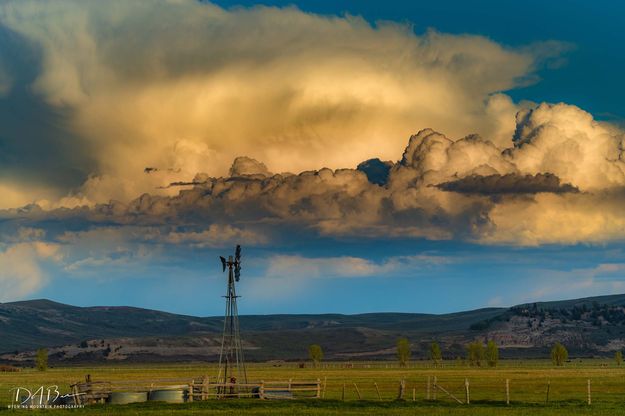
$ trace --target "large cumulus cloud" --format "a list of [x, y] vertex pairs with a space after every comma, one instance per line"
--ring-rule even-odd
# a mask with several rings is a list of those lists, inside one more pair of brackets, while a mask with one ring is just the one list
[[78, 218], [93, 224], [111, 224], [152, 227], [170, 224], [191, 229], [192, 235], [203, 236], [202, 232], [192, 228], [209, 224], [232, 224], [256, 235], [266, 233], [274, 238], [293, 238], [293, 231], [325, 236], [356, 236], [378, 238], [400, 237], [435, 239], [455, 239], [485, 243], [533, 245], [547, 243], [597, 242], [624, 239], [625, 224], [620, 213], [625, 186], [622, 150], [623, 132], [610, 125], [597, 122], [579, 108], [562, 104], [543, 104], [517, 116], [516, 134], [507, 149], [502, 150], [490, 141], [475, 134], [454, 140], [431, 129], [425, 129], [410, 138], [401, 158], [396, 162], [367, 161], [355, 169], [322, 169], [293, 173], [271, 174], [263, 163], [248, 157], [240, 157], [235, 160], [228, 176], [215, 177], [203, 172], [196, 175], [190, 189], [182, 189], [174, 196], [145, 194], [129, 203], [114, 201], [96, 206], [46, 211], [37, 206], [3, 211], [6, 219], [26, 219], [35, 222], [54, 219], [65, 221]]
[[[104, 269], [114, 272], [153, 263], [159, 259], [174, 260], [181, 252], [229, 247], [237, 243], [269, 249], [308, 245], [320, 239], [337, 241], [406, 239], [451, 240], [482, 244], [532, 246], [544, 244], [602, 243], [625, 240], [625, 220], [622, 214], [625, 197], [624, 163], [622, 159], [623, 131], [596, 120], [575, 106], [542, 104], [519, 113], [508, 147], [503, 150], [486, 138], [473, 134], [459, 138], [449, 137], [428, 127], [409, 138], [403, 153], [399, 152], [394, 161], [370, 159], [353, 168], [335, 169], [324, 168], [293, 173], [272, 173], [265, 164], [246, 155], [235, 158], [227, 175], [217, 176], [200, 171], [189, 181], [169, 185], [170, 195], [144, 194], [128, 202], [113, 200], [102, 204], [50, 209], [35, 204], [0, 211], [0, 287], [12, 297], [34, 292], [47, 281], [44, 265], [52, 263], [69, 275], [84, 275]], [[297, 268], [313, 273], [325, 273], [346, 260], [310, 262], [297, 255], [278, 258], [286, 274]], [[349, 258], [350, 264], [364, 275], [384, 273], [391, 265]], [[267, 273], [277, 273], [278, 269], [268, 268]], [[345, 277], [340, 268], [336, 275]]]
[[[45, 157], [29, 163], [30, 153], [16, 148], [12, 158], [21, 162], [10, 166], [21, 181], [0, 184], [15, 194], [10, 200], [2, 201], [0, 207], [11, 207], [46, 198], [50, 207], [102, 203], [114, 199], [127, 202], [144, 192], [173, 196], [177, 191], [162, 186], [173, 181], [188, 181], [199, 171], [214, 176], [226, 174], [231, 160], [241, 154], [264, 162], [270, 172], [353, 166], [369, 158], [394, 159], [415, 126], [428, 126], [454, 137], [476, 131], [502, 148], [513, 133], [517, 105], [501, 92], [532, 82], [537, 65], [544, 61], [546, 49], [557, 55], [564, 47], [552, 41], [547, 47], [507, 48], [483, 37], [430, 32], [416, 36], [409, 26], [383, 22], [373, 26], [359, 17], [318, 16], [290, 8], [255, 7], [229, 10], [194, 0], [141, 2], [60, 0], [52, 2], [20, 0], [0, 4], [0, 30], [11, 34], [0, 38], [2, 49], [21, 56], [7, 56], [13, 64], [0, 71], [0, 99], [13, 104], [25, 90], [44, 107], [61, 118], [29, 135], [21, 127], [9, 135], [0, 133], [0, 140], [40, 149], [43, 141], [57, 146], [46, 146]], [[27, 174], [38, 176], [50, 189], [31, 192], [33, 181], [22, 179]], [[47, 182], [52, 167], [45, 160], [61, 161], [52, 170], [66, 175]], [[150, 175], [141, 174], [146, 167], [158, 168]], [[37, 124], [41, 117], [32, 117], [31, 123]]]

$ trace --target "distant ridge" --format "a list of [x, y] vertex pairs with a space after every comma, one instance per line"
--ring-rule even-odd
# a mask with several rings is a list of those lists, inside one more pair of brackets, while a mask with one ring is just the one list
[[[571, 353], [579, 355], [607, 355], [618, 349], [625, 349], [625, 294], [557, 301], [528, 303], [506, 308], [488, 308], [444, 314], [396, 313], [332, 314], [241, 315], [241, 328], [247, 355], [253, 360], [305, 359], [308, 344], [320, 343], [329, 359], [383, 359], [393, 357], [396, 338], [404, 335], [412, 342], [416, 357], [424, 356], [432, 339], [440, 342], [446, 356], [464, 355], [465, 344], [475, 339], [494, 339], [500, 346], [503, 356], [540, 356], [555, 340], [567, 344]], [[78, 307], [43, 299], [23, 301], [0, 303], [0, 353], [0, 361], [29, 363], [36, 348], [49, 347], [53, 361], [72, 363], [113, 360], [144, 361], [214, 360], [223, 322], [221, 317], [197, 317], [126, 306], [111, 306]]]

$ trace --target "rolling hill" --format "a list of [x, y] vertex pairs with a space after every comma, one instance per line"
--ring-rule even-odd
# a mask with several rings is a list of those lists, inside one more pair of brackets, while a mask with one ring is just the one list
[[[544, 356], [553, 342], [562, 341], [573, 355], [607, 355], [625, 347], [625, 294], [520, 305], [509, 308], [488, 308], [448, 314], [374, 313], [353, 315], [331, 314], [307, 315], [255, 315], [241, 316], [240, 320], [246, 354], [250, 360], [298, 360], [306, 358], [308, 345], [315, 343], [322, 345], [327, 358], [340, 360], [359, 359], [389, 359], [393, 357], [396, 339], [402, 335], [411, 340], [416, 358], [425, 357], [429, 343], [435, 340], [441, 344], [445, 356], [451, 358], [464, 355], [465, 344], [476, 339], [494, 339], [500, 346], [502, 357], [519, 357]], [[80, 363], [116, 360], [136, 362], [164, 361], [215, 360], [219, 351], [221, 329], [223, 322], [222, 317], [196, 317], [131, 307], [77, 307], [41, 299], [0, 304], [0, 353], [0, 361], [27, 364], [31, 362], [34, 350], [41, 347], [49, 348], [52, 362]]]

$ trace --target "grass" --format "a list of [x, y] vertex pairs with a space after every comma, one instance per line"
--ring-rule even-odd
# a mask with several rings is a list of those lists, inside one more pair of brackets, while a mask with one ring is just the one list
[[[624, 406], [617, 404], [589, 406], [579, 403], [563, 403], [547, 405], [516, 405], [508, 407], [491, 403], [478, 403], [467, 406], [453, 405], [444, 403], [418, 402], [376, 402], [368, 401], [346, 402], [330, 400], [316, 401], [271, 401], [243, 400], [211, 401], [181, 404], [147, 403], [115, 406], [111, 405], [95, 405], [82, 409], [70, 411], [75, 414], [86, 415], [234, 415], [378, 415], [464, 415], [469, 416], [480, 415], [489, 416], [504, 415], [525, 416], [558, 415], [621, 415]], [[46, 410], [45, 415], [67, 415], [68, 410]]]
[[[253, 380], [319, 379], [327, 382], [324, 400], [264, 401], [249, 399], [196, 402], [183, 404], [146, 403], [121, 406], [97, 405], [78, 410], [71, 410], [73, 414], [113, 415], [202, 414], [229, 415], [444, 415], [615, 415], [624, 413], [625, 395], [625, 367], [617, 367], [609, 360], [592, 360], [574, 361], [561, 368], [555, 368], [546, 361], [511, 361], [502, 361], [498, 368], [473, 368], [447, 363], [441, 368], [433, 368], [429, 363], [419, 362], [408, 368], [399, 368], [391, 363], [354, 363], [354, 368], [349, 368], [343, 363], [329, 363], [320, 368], [298, 368], [293, 362], [277, 367], [267, 364], [252, 364], [248, 366], [248, 379]], [[7, 411], [6, 405], [10, 403], [9, 390], [14, 387], [36, 388], [41, 385], [58, 384], [62, 392], [68, 391], [69, 384], [82, 380], [90, 373], [92, 380], [126, 380], [188, 377], [217, 374], [215, 366], [203, 364], [169, 365], [118, 365], [54, 368], [44, 372], [28, 369], [15, 373], [0, 373], [0, 412]], [[436, 402], [426, 400], [427, 379], [433, 380], [435, 375], [442, 386], [460, 399], [465, 399], [464, 380], [469, 379], [471, 404], [462, 406], [439, 391]], [[406, 380], [406, 401], [396, 401], [400, 379]], [[510, 379], [510, 406], [505, 405], [505, 379]], [[587, 379], [591, 379], [592, 405], [586, 403]], [[70, 410], [46, 410], [45, 415], [66, 414]], [[374, 382], [378, 385], [383, 400], [378, 400]], [[363, 399], [359, 401], [354, 383], [358, 386]], [[550, 403], [546, 403], [548, 382]], [[344, 387], [346, 401], [341, 401]], [[416, 401], [412, 402], [413, 388]]]

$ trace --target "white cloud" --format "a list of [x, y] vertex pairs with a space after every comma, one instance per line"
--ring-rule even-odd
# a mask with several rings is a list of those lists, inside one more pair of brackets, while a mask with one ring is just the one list
[[535, 108], [522, 111], [517, 115], [517, 131], [515, 139], [515, 149], [509, 153], [520, 171], [528, 173], [550, 172], [560, 177], [563, 181], [571, 183], [583, 190], [594, 190], [625, 186], [625, 157], [623, 153], [624, 131], [609, 124], [595, 121], [591, 115], [575, 106], [563, 104], [551, 105], [543, 104]]
[[397, 273], [408, 273], [416, 275], [425, 269], [435, 268], [454, 261], [447, 257], [431, 254], [422, 254], [418, 255], [389, 257], [377, 262], [361, 257], [350, 256], [330, 257], [307, 257], [299, 255], [273, 255], [266, 260], [265, 270], [261, 278], [254, 278], [247, 280], [244, 289], [245, 293], [253, 294], [255, 299], [289, 299], [296, 295], [302, 295], [313, 286], [314, 281], [320, 279], [346, 279], [388, 277]]
[[244, 244], [248, 246], [255, 246], [267, 243], [268, 239], [267, 237], [257, 232], [227, 225], [212, 224], [207, 229], [200, 231], [186, 231], [180, 232], [174, 231], [170, 232], [162, 237], [161, 241], [173, 244], [190, 244], [196, 247], [215, 247], [219, 248], [233, 246], [237, 244]]
[[363, 258], [351, 257], [323, 258], [307, 258], [299, 256], [275, 256], [271, 258], [266, 274], [272, 277], [297, 278], [301, 277], [312, 278], [347, 277], [358, 277], [371, 276], [377, 274], [382, 274], [387, 272], [387, 268], [376, 264], [369, 260]]
[[20, 243], [7, 246], [4, 251], [0, 251], [0, 301], [12, 301], [38, 291], [47, 283], [47, 275], [40, 265], [47, 260], [54, 261], [60, 261], [61, 258], [58, 245], [36, 241], [38, 242]]
[[365, 277], [379, 277], [386, 276], [399, 270], [403, 270], [427, 267], [446, 263], [450, 260], [444, 257], [428, 255], [400, 256], [387, 258], [381, 262], [375, 262], [365, 258], [349, 256], [313, 258], [296, 255], [279, 255], [271, 257], [265, 273], [266, 277], [295, 279], [302, 278], [342, 278]]

